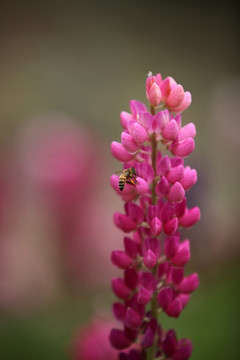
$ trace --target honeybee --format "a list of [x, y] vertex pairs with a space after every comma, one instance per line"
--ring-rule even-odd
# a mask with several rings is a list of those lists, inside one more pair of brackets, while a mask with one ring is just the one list
[[132, 167], [124, 170], [123, 171], [119, 178], [119, 190], [122, 191], [123, 191], [124, 187], [125, 187], [125, 183], [131, 184], [132, 185], [136, 185], [138, 183], [136, 179], [137, 173], [135, 168], [133, 167]]

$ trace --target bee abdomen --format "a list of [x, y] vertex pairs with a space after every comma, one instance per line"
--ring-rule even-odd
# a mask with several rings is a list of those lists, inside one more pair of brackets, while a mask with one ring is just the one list
[[125, 184], [125, 178], [121, 178], [120, 176], [119, 183], [119, 190], [122, 191], [123, 191]]

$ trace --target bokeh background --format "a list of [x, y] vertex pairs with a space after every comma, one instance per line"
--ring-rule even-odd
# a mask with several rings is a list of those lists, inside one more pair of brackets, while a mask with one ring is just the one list
[[239, 352], [238, 340], [239, 298], [239, 234], [240, 133], [239, 110], [240, 88], [238, 26], [239, 22], [237, 2], [225, 1], [106, 1], [75, 1], [71, 0], [29, 1], [0, 1], [0, 358], [4, 360], [27, 359], [68, 359], [72, 341], [80, 327], [95, 314], [109, 313], [112, 299], [109, 283], [114, 270], [109, 261], [111, 250], [121, 246], [122, 235], [112, 224], [112, 211], [121, 209], [122, 205], [109, 186], [109, 175], [119, 169], [119, 163], [110, 157], [109, 142], [120, 138], [119, 112], [123, 110], [129, 111], [129, 99], [145, 100], [145, 79], [149, 70], [172, 76], [193, 94], [193, 104], [183, 115], [184, 124], [192, 120], [197, 125], [196, 151], [189, 157], [189, 164], [197, 168], [200, 179], [189, 194], [191, 204], [200, 206], [202, 213], [201, 222], [189, 231], [192, 244], [192, 258], [188, 270], [199, 271], [201, 285], [178, 321], [162, 317], [165, 327], [175, 327], [179, 337], [191, 337], [195, 348], [191, 359], [234, 359]]

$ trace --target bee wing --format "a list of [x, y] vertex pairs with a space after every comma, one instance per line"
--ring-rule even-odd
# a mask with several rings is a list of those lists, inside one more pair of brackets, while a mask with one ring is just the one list
[[122, 174], [124, 172], [120, 171], [116, 171], [116, 172], [113, 173], [115, 174]]

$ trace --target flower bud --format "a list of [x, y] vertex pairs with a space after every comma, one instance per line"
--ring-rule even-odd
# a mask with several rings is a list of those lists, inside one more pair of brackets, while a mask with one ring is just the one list
[[130, 344], [131, 343], [124, 333], [124, 332], [118, 329], [112, 329], [109, 338], [110, 342], [113, 347], [118, 350], [122, 350], [128, 348]]
[[129, 307], [126, 312], [125, 323], [125, 325], [131, 329], [136, 329], [141, 325], [142, 321], [141, 317], [139, 315], [136, 311]]
[[190, 123], [181, 128], [179, 135], [179, 140], [181, 141], [186, 139], [190, 137], [194, 138], [196, 135], [196, 129], [194, 124], [192, 123]]
[[127, 216], [118, 212], [115, 212], [114, 215], [114, 222], [117, 227], [127, 233], [132, 231], [137, 228], [137, 223], [134, 222]]
[[169, 108], [175, 108], [180, 106], [184, 98], [184, 90], [182, 86], [178, 84], [172, 89], [167, 99], [166, 104]]
[[181, 184], [185, 190], [187, 190], [191, 188], [197, 181], [197, 173], [195, 169], [191, 169], [190, 167], [186, 167], [184, 171], [184, 176], [180, 181]]
[[179, 341], [178, 347], [175, 353], [173, 354], [171, 359], [174, 360], [188, 360], [190, 357], [192, 353], [193, 347], [191, 341], [187, 339], [183, 339]]
[[175, 217], [173, 218], [167, 222], [164, 226], [164, 230], [165, 234], [170, 235], [174, 234], [176, 231], [178, 227], [178, 219]]
[[165, 253], [166, 257], [170, 259], [177, 253], [179, 245], [179, 236], [170, 236], [165, 239], [164, 248]]
[[145, 195], [149, 190], [149, 186], [147, 182], [143, 179], [139, 177], [137, 177], [137, 183], [135, 187], [138, 194], [143, 195]]
[[197, 273], [194, 273], [184, 278], [177, 288], [177, 289], [180, 293], [189, 294], [193, 292], [194, 290], [198, 288], [199, 284], [199, 277]]
[[118, 298], [123, 299], [127, 299], [129, 296], [131, 292], [132, 291], [128, 288], [123, 280], [124, 279], [118, 278], [113, 278], [112, 281], [112, 287], [113, 291]]
[[173, 292], [172, 288], [168, 287], [161, 289], [160, 291], [157, 298], [158, 302], [158, 304], [164, 309], [162, 310], [166, 310], [168, 306], [168, 304], [172, 301], [173, 297]]
[[127, 112], [123, 111], [120, 114], [120, 118], [121, 124], [124, 129], [127, 129], [129, 121], [132, 121], [133, 120], [133, 116]]
[[167, 140], [175, 140], [178, 134], [179, 128], [178, 130], [178, 126], [175, 120], [174, 119], [170, 121], [163, 130], [162, 133], [163, 137]]
[[200, 218], [201, 214], [200, 215], [200, 210], [198, 207], [194, 207], [194, 208], [186, 210], [183, 216], [179, 218], [179, 224], [184, 227], [187, 228], [189, 228], [193, 226]]
[[183, 199], [185, 195], [185, 192], [183, 187], [179, 182], [175, 182], [170, 188], [167, 196], [168, 200], [172, 202], [181, 202]]
[[157, 259], [156, 255], [154, 253], [151, 249], [148, 249], [144, 255], [143, 262], [145, 266], [149, 269], [151, 269], [156, 265]]
[[169, 191], [169, 183], [167, 179], [162, 175], [160, 182], [158, 183], [155, 189], [157, 195], [159, 196], [163, 195], [167, 195]]
[[142, 144], [148, 139], [148, 135], [146, 130], [140, 124], [136, 122], [133, 126], [132, 134], [133, 138], [138, 144]]
[[150, 301], [152, 296], [152, 292], [151, 292], [144, 287], [141, 287], [138, 294], [138, 303], [140, 304], [147, 305]]
[[186, 246], [182, 248], [171, 258], [171, 261], [172, 265], [179, 267], [182, 267], [186, 265], [186, 264], [189, 260], [191, 256], [190, 253], [189, 247], [187, 246]]
[[167, 307], [166, 312], [170, 317], [178, 318], [180, 314], [182, 311], [182, 304], [181, 300], [177, 297], [169, 303]]
[[122, 162], [126, 162], [130, 161], [133, 157], [133, 155], [128, 152], [127, 151], [123, 146], [122, 144], [114, 141], [111, 144], [111, 152], [114, 157], [118, 160]]
[[155, 106], [159, 105], [160, 101], [161, 103], [162, 96], [161, 91], [159, 87], [156, 83], [153, 83], [149, 90], [147, 92], [147, 97], [150, 103]]
[[195, 143], [193, 139], [192, 138], [188, 138], [184, 140], [179, 142], [173, 146], [171, 148], [172, 153], [177, 156], [185, 157], [189, 155], [193, 151], [195, 147]]
[[126, 237], [124, 237], [124, 247], [126, 252], [131, 258], [135, 259], [139, 253], [139, 244], [130, 238]]
[[132, 259], [132, 258], [127, 255], [125, 251], [119, 250], [114, 250], [116, 251], [112, 251], [111, 258], [112, 263], [118, 267], [122, 269], [125, 269], [130, 266], [133, 260]]
[[184, 167], [182, 165], [178, 165], [180, 166], [173, 167], [166, 175], [167, 180], [171, 183], [179, 182], [183, 177], [184, 175]]
[[170, 356], [174, 353], [177, 346], [177, 339], [175, 331], [172, 329], [168, 331], [162, 344], [163, 350], [167, 357], [172, 357]]
[[158, 236], [161, 233], [162, 229], [162, 224], [160, 220], [156, 217], [151, 221], [150, 225], [151, 231], [154, 236]]
[[125, 271], [124, 275], [124, 279], [125, 283], [129, 289], [130, 288], [131, 290], [135, 290], [139, 282], [139, 277], [137, 272], [132, 268], [127, 268]]
[[115, 302], [112, 307], [113, 313], [116, 319], [123, 322], [125, 319], [125, 317], [126, 309], [124, 304], [119, 302]]
[[139, 146], [130, 134], [124, 131], [121, 135], [121, 142], [125, 149], [130, 152], [132, 153], [136, 152], [139, 148]]
[[191, 94], [190, 92], [186, 91], [184, 94], [184, 98], [182, 102], [178, 107], [170, 109], [175, 113], [179, 113], [182, 112], [189, 107], [192, 101]]

